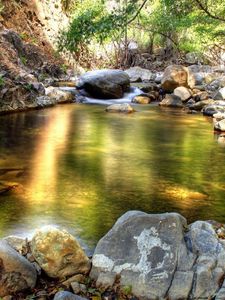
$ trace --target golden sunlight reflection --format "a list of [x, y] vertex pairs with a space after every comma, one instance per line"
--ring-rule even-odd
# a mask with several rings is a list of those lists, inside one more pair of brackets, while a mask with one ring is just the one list
[[65, 148], [67, 142], [70, 125], [70, 118], [71, 110], [67, 110], [53, 109], [51, 115], [45, 127], [43, 128], [38, 141], [37, 142], [37, 147], [34, 154], [32, 162], [31, 171], [32, 176], [29, 182], [26, 186], [29, 194], [29, 197], [33, 202], [46, 203], [46, 196], [47, 194], [51, 195], [51, 199], [54, 199], [57, 187], [58, 167], [60, 163], [60, 156], [63, 152]]
[[209, 196], [205, 194], [198, 191], [192, 190], [187, 188], [183, 186], [181, 186], [167, 182], [162, 181], [158, 183], [158, 185], [160, 190], [159, 192], [160, 196], [161, 196], [168, 199], [169, 200], [173, 200], [171, 201], [176, 202], [177, 206], [183, 209], [190, 209], [194, 206], [195, 207], [204, 204], [208, 197]]

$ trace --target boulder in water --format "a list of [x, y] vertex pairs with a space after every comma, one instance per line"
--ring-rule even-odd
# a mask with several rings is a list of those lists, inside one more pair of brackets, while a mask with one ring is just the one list
[[173, 94], [167, 94], [165, 98], [158, 104], [162, 106], [173, 107], [182, 108], [183, 106], [183, 102], [182, 104], [181, 98]]
[[126, 113], [131, 113], [135, 111], [132, 106], [126, 103], [122, 103], [124, 104], [113, 104], [109, 106], [106, 108], [106, 112], [111, 112], [115, 113], [113, 112]]
[[95, 98], [106, 99], [115, 99], [122, 98], [125, 91], [127, 91], [130, 85], [130, 81], [129, 77], [127, 73], [121, 70], [100, 70], [88, 72], [80, 77], [77, 85], [77, 89], [83, 89], [88, 92], [91, 96]]
[[151, 98], [146, 95], [138, 95], [140, 96], [135, 96], [132, 100], [133, 103], [142, 104], [149, 104], [151, 102]]

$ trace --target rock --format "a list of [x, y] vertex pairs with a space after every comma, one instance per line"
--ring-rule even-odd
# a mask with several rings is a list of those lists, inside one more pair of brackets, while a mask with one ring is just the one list
[[45, 89], [45, 93], [49, 98], [54, 100], [58, 103], [69, 103], [74, 102], [74, 96], [71, 92], [62, 90], [58, 89], [60, 88], [50, 86]]
[[8, 244], [17, 251], [17, 252], [22, 253], [23, 247], [27, 246], [26, 245], [26, 239], [16, 236], [8, 236], [4, 238], [5, 242], [6, 240]]
[[188, 52], [190, 53], [186, 53], [185, 58], [185, 62], [192, 65], [201, 63], [202, 62], [202, 58], [200, 54], [196, 52]]
[[144, 69], [138, 66], [134, 67], [133, 67], [126, 70], [125, 71], [128, 75], [130, 79], [130, 82], [134, 82], [149, 81], [152, 79], [153, 75], [151, 71], [147, 69]]
[[55, 295], [53, 300], [86, 300], [88, 299], [79, 296], [67, 291], [61, 291], [56, 294]]
[[218, 90], [220, 91], [218, 91], [214, 94], [213, 99], [218, 100], [225, 100], [225, 87], [222, 88]]
[[191, 92], [188, 88], [184, 87], [176, 87], [178, 88], [174, 89], [174, 95], [178, 96], [183, 102], [187, 101], [188, 99], [192, 97], [192, 93]]
[[197, 103], [197, 101], [201, 101], [209, 99], [209, 95], [208, 92], [204, 91], [200, 91], [194, 94], [194, 99]]
[[180, 86], [188, 87], [193, 88], [195, 84], [195, 81], [193, 76], [191, 72], [187, 68], [180, 65], [171, 65], [166, 68], [163, 75], [161, 82], [161, 87], [166, 91], [174, 92], [173, 91], [174, 89]]
[[162, 106], [173, 107], [182, 108], [183, 106], [183, 104], [180, 98], [180, 97], [177, 96], [173, 94], [167, 94], [165, 98], [159, 103]]
[[142, 92], [147, 93], [154, 91], [157, 91], [159, 89], [157, 85], [151, 82], [139, 82], [135, 83], [131, 83], [131, 86], [134, 87], [139, 88]]
[[0, 297], [2, 297], [22, 291], [29, 288], [34, 288], [36, 283], [37, 277], [36, 271], [32, 264], [30, 263], [4, 240], [0, 240], [0, 262], [1, 266], [0, 271]]
[[195, 110], [199, 111], [203, 109], [205, 107], [209, 105], [212, 105], [214, 102], [214, 100], [210, 99], [206, 100], [204, 100], [196, 102], [189, 106], [189, 108]]
[[197, 221], [190, 225], [189, 230], [185, 237], [189, 242], [189, 249], [194, 253], [198, 254], [199, 256], [204, 255], [213, 256], [217, 256], [219, 253], [224, 251], [222, 246], [220, 243], [212, 224], [209, 223], [204, 221]]
[[225, 131], [225, 119], [221, 119], [223, 120], [218, 121], [217, 120], [214, 124], [214, 129], [220, 131]]
[[175, 271], [173, 282], [172, 280], [172, 285], [169, 290], [169, 299], [176, 300], [184, 299], [188, 299], [188, 297], [192, 288], [192, 285], [194, 273], [193, 271], [187, 271], [183, 272], [181, 271], [177, 271], [176, 273]]
[[45, 96], [40, 96], [36, 98], [36, 105], [35, 103], [34, 108], [41, 108], [54, 106], [56, 104], [56, 100], [54, 99], [49, 98], [51, 97]]
[[160, 84], [163, 77], [163, 73], [158, 73], [157, 75], [156, 73], [155, 82], [155, 83]]
[[75, 275], [71, 277], [65, 281], [64, 280], [62, 284], [68, 288], [70, 287], [71, 283], [76, 282], [80, 283], [84, 283], [86, 279], [86, 277], [84, 275], [80, 274], [76, 275]]
[[31, 243], [31, 250], [34, 257], [42, 269], [46, 272], [49, 277], [58, 278], [62, 278], [76, 274], [85, 274], [89, 272], [90, 268], [90, 261], [81, 248], [79, 244], [74, 237], [67, 232], [68, 231], [58, 229], [50, 226], [46, 226], [37, 231], [33, 237]]
[[220, 113], [225, 113], [225, 107], [224, 105], [210, 104], [208, 105], [207, 105], [204, 107], [203, 107], [202, 111], [204, 115], [208, 116], [212, 116], [217, 113], [222, 112]]
[[122, 98], [124, 92], [129, 88], [130, 84], [130, 80], [128, 75], [126, 72], [119, 70], [100, 70], [88, 72], [80, 77], [77, 85], [77, 89], [84, 89], [91, 95], [96, 98], [107, 99], [113, 99]]
[[215, 300], [224, 300], [225, 298], [225, 280], [224, 280], [222, 285], [217, 294], [216, 295]]
[[178, 214], [173, 213], [159, 214], [143, 214], [135, 212], [136, 213], [123, 215], [121, 220], [119, 219], [114, 226], [98, 243], [93, 256], [93, 264], [90, 276], [94, 279], [97, 279], [99, 283], [99, 276], [103, 276], [108, 273], [120, 275], [120, 281], [122, 286], [132, 285], [132, 292], [135, 296], [150, 299], [164, 298], [171, 284], [175, 270], [176, 270], [179, 258], [178, 252], [181, 246], [185, 247], [183, 236], [184, 225], [186, 227], [186, 220]]
[[122, 103], [124, 104], [113, 104], [109, 106], [106, 108], [106, 112], [111, 112], [115, 113], [113, 112], [126, 113], [131, 113], [135, 111], [132, 106], [126, 103]]
[[225, 113], [217, 112], [219, 113], [214, 114], [213, 117], [215, 120], [216, 121], [220, 121], [224, 119], [225, 119]]
[[72, 282], [71, 285], [71, 287], [73, 291], [75, 294], [84, 293], [88, 290], [87, 289], [86, 285], [78, 283], [79, 282]]
[[151, 101], [150, 97], [143, 95], [139, 95], [141, 96], [135, 96], [132, 100], [133, 103], [142, 104], [149, 104]]

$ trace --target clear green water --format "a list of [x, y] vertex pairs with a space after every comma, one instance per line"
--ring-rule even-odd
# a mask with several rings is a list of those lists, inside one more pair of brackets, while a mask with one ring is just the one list
[[0, 117], [0, 168], [25, 168], [23, 172], [14, 171], [0, 175], [0, 181], [18, 182], [21, 186], [12, 192], [0, 196], [0, 235], [17, 234], [32, 232], [34, 228], [47, 224], [56, 224], [67, 228], [78, 236], [91, 248], [110, 228], [119, 216], [128, 210], [141, 210], [151, 213], [173, 211], [183, 214], [189, 222], [199, 219], [213, 219], [225, 223], [225, 147], [217, 141], [218, 136], [213, 133], [211, 120], [199, 115], [188, 115], [179, 111], [163, 110], [158, 107], [138, 106], [138, 112], [130, 115], [110, 114], [104, 112], [104, 105], [62, 105], [54, 108], [10, 115]]

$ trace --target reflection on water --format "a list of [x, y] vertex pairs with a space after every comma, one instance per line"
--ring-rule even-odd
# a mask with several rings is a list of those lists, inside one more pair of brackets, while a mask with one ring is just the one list
[[0, 214], [0, 235], [30, 231], [36, 227], [51, 223], [62, 225], [81, 237], [90, 247], [110, 228], [117, 218], [127, 210], [136, 209], [151, 212], [178, 211], [191, 221], [198, 219], [215, 219], [225, 223], [225, 182], [224, 147], [221, 147], [221, 142], [214, 137], [211, 121], [199, 115], [186, 115], [179, 111], [172, 111], [150, 106], [137, 106], [138, 112], [130, 115], [108, 114], [104, 112], [104, 106], [89, 105], [65, 105], [46, 110], [23, 113], [0, 117], [0, 169], [7, 168], [19, 169], [11, 172], [0, 172], [0, 182], [5, 181], [17, 182], [24, 189], [16, 189], [9, 193], [0, 196], [1, 205]]

